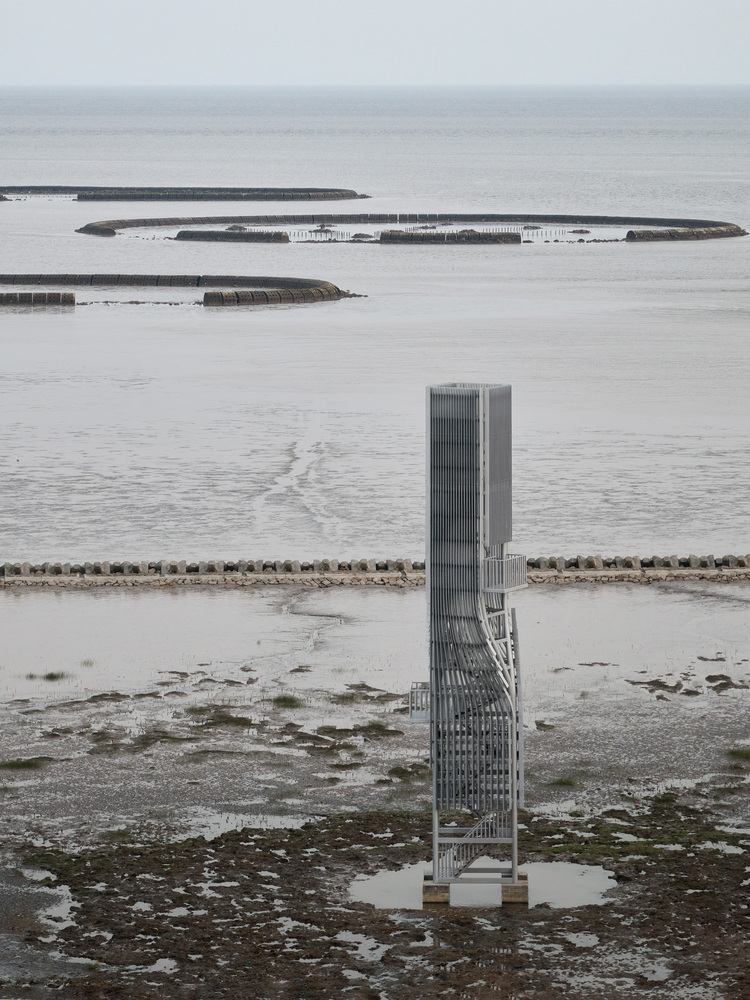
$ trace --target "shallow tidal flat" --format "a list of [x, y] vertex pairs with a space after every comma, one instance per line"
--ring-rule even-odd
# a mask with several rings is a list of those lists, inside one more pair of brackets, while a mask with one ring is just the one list
[[[0, 621], [7, 638], [1, 655], [3, 844], [8, 870], [23, 868], [29, 877], [2, 881], [6, 908], [33, 891], [53, 909], [25, 916], [26, 953], [7, 951], [25, 968], [53, 946], [63, 957], [45, 960], [44, 976], [72, 977], [76, 996], [115, 996], [127, 981], [143, 995], [184, 997], [199, 987], [258, 990], [260, 996], [426, 996], [438, 984], [454, 996], [477, 995], [480, 986], [509, 997], [562, 997], [607, 980], [616, 993], [644, 989], [653, 998], [739, 997], [743, 973], [750, 824], [750, 748], [746, 720], [750, 687], [749, 584], [691, 583], [529, 589], [518, 595], [526, 738], [526, 806], [521, 851], [525, 863], [564, 861], [604, 867], [618, 883], [597, 906], [383, 911], [356, 900], [348, 890], [359, 879], [429, 859], [427, 727], [407, 721], [404, 699], [411, 681], [424, 678], [423, 590], [301, 588], [0, 592]], [[70, 888], [55, 892], [48, 873]], [[721, 932], [720, 959], [710, 941]], [[581, 996], [604, 997], [600, 985]], [[8, 958], [0, 977], [14, 972]]]

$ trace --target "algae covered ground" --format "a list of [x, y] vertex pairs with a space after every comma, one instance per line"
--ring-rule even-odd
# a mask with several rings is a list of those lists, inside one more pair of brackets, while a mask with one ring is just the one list
[[[384, 911], [351, 900], [347, 889], [356, 877], [428, 858], [427, 814], [385, 811], [336, 815], [297, 829], [231, 831], [209, 842], [201, 838], [170, 844], [139, 844], [97, 848], [75, 855], [44, 849], [31, 852], [24, 861], [71, 888], [71, 921], [57, 936], [56, 947], [87, 962], [85, 974], [68, 979], [64, 991], [79, 997], [182, 997], [359, 998], [451, 996], [460, 997], [747, 997], [750, 992], [748, 949], [750, 914], [747, 907], [748, 853], [739, 837], [718, 830], [710, 809], [686, 805], [673, 795], [662, 795], [633, 811], [609, 808], [600, 817], [552, 822], [527, 815], [521, 848], [525, 860], [567, 860], [605, 866], [618, 882], [606, 904], [569, 909], [544, 906], [464, 909], [433, 906], [421, 911]], [[749, 794], [744, 772], [737, 770], [731, 793]]]

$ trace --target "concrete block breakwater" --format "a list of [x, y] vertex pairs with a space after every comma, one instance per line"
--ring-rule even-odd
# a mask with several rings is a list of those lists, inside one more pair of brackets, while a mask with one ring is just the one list
[[[328, 559], [310, 561], [249, 559], [234, 561], [212, 560], [189, 562], [185, 560], [133, 561], [10, 563], [0, 564], [0, 586], [49, 585], [61, 586], [221, 584], [231, 586], [298, 584], [319, 586], [352, 585], [423, 586], [425, 581], [424, 561], [405, 559], [354, 559], [347, 561]], [[543, 557], [527, 559], [528, 582], [534, 584], [604, 583], [625, 582], [648, 583], [681, 580], [704, 580], [724, 582], [750, 579], [750, 554], [722, 556], [606, 557], [599, 556]]]
[[656, 230], [629, 230], [626, 235], [626, 241], [633, 242], [665, 241], [676, 240], [700, 240], [747, 235], [746, 231], [737, 226], [729, 224], [716, 224], [709, 226], [694, 226], [682, 229], [676, 229], [672, 228]]
[[[682, 231], [685, 235], [678, 237], [652, 237], [656, 238], [705, 239], [708, 232], [716, 236], [730, 237], [747, 235], [746, 231], [736, 224], [712, 220], [661, 218], [652, 217], [539, 214], [475, 213], [348, 213], [340, 214], [273, 215], [149, 218], [105, 220], [88, 223], [76, 231], [87, 235], [115, 236], [119, 230], [134, 228], [180, 227], [186, 225], [222, 225], [227, 224], [301, 226], [327, 224], [381, 225], [386, 224], [461, 224], [465, 223], [506, 224], [531, 224], [592, 225], [626, 227], [636, 226], [659, 227], [673, 232]], [[627, 239], [637, 242], [650, 240], [649, 236], [632, 236], [628, 233]]]
[[20, 292], [0, 293], [0, 306], [28, 305], [33, 306], [75, 306], [75, 292], [50, 292]]
[[[82, 287], [181, 287], [239, 289], [231, 292], [216, 291], [204, 294], [203, 304], [211, 306], [244, 305], [288, 303], [307, 303], [336, 300], [350, 295], [326, 280], [285, 277], [222, 275], [142, 275], [110, 274], [0, 274], [0, 285], [74, 285]], [[0, 305], [35, 304], [34, 297], [39, 297], [41, 305], [45, 296], [66, 296], [65, 301], [47, 301], [43, 304], [75, 304], [74, 293], [57, 293], [15, 292], [6, 294], [10, 301], [3, 303], [0, 295]]]
[[229, 231], [210, 231], [180, 230], [174, 239], [185, 241], [218, 242], [251, 242], [274, 243], [290, 243], [289, 233], [282, 231], [269, 231], [253, 230], [245, 232]]
[[517, 244], [522, 242], [521, 233], [501, 232], [479, 232], [475, 230], [470, 230], [454, 232], [406, 232], [398, 230], [383, 231], [378, 239], [380, 243], [400, 244]]
[[3, 194], [50, 195], [75, 195], [78, 200], [99, 201], [146, 201], [163, 200], [186, 201], [204, 200], [217, 201], [325, 201], [362, 199], [370, 197], [350, 189], [322, 188], [190, 187], [125, 187], [17, 185], [13, 186], [0, 186], [0, 200], [6, 200]]
[[366, 559], [343, 561], [332, 559], [301, 562], [297, 560], [240, 560], [236, 562], [225, 562], [221, 560], [196, 562], [162, 560], [157, 562], [129, 562], [45, 563], [41, 564], [19, 563], [0, 564], [0, 587], [17, 586], [113, 586], [210, 585], [241, 586], [287, 584], [298, 584], [325, 587], [339, 585], [386, 585], [398, 587], [424, 586], [424, 563], [407, 559], [382, 560]]
[[248, 290], [226, 291], [214, 291], [204, 293], [203, 305], [211, 307], [216, 306], [232, 306], [277, 304], [310, 303], [337, 299], [342, 297], [341, 292], [333, 286], [329, 288], [322, 283], [318, 286], [300, 289], [294, 288], [268, 289], [252, 291]]

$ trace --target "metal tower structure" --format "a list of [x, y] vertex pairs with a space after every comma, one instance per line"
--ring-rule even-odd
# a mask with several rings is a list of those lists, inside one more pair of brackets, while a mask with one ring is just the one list
[[[410, 702], [411, 718], [429, 720], [433, 791], [433, 873], [425, 877], [424, 901], [448, 902], [451, 882], [501, 883], [503, 902], [525, 902], [528, 898], [527, 884], [517, 869], [517, 809], [523, 802], [523, 738], [518, 633], [508, 594], [526, 586], [526, 557], [507, 553], [512, 533], [511, 386], [455, 383], [427, 387], [427, 574], [430, 680], [413, 685]], [[504, 845], [506, 860], [500, 869], [474, 865], [490, 845]], [[447, 811], [469, 813], [468, 826], [441, 825], [441, 815]]]

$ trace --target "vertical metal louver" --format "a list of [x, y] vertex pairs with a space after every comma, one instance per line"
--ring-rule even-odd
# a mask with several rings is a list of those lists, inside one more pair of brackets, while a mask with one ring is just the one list
[[[522, 727], [515, 620], [509, 608], [508, 592], [526, 585], [526, 558], [507, 554], [512, 531], [511, 386], [456, 383], [427, 387], [428, 456], [427, 517], [427, 571], [430, 670], [429, 715], [434, 804], [434, 843], [433, 882], [454, 882], [490, 844], [508, 844], [510, 857], [502, 880], [517, 881], [517, 808], [522, 795]], [[440, 811], [461, 809], [474, 815], [469, 826], [440, 826]], [[412, 695], [415, 719], [427, 717], [424, 690]], [[476, 881], [497, 881], [499, 872], [475, 867]]]

